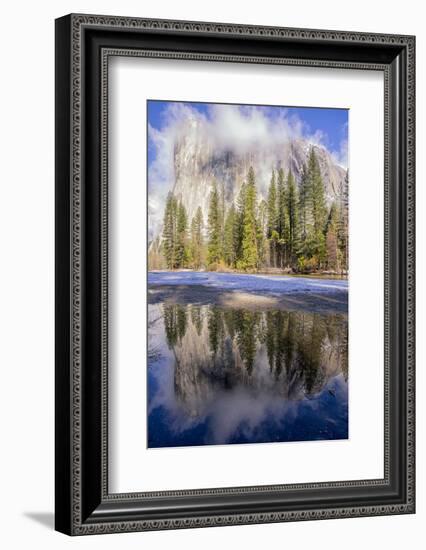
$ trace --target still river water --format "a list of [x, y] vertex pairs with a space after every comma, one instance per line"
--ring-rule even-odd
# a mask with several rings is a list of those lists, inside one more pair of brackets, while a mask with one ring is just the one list
[[341, 313], [319, 313], [257, 307], [253, 309], [194, 303], [178, 304], [165, 300], [148, 305], [148, 447], [160, 447], [346, 439], [348, 435], [348, 329], [347, 316]]

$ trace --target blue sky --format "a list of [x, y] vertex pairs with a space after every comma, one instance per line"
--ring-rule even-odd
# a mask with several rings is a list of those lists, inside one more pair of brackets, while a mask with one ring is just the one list
[[[269, 119], [272, 124], [282, 116], [294, 121], [299, 121], [302, 131], [302, 137], [314, 136], [331, 152], [340, 152], [343, 143], [347, 142], [348, 126], [348, 109], [326, 108], [274, 106], [232, 105], [243, 113], [253, 108], [262, 113], [265, 118]], [[169, 125], [169, 114], [172, 107], [179, 105], [187, 107], [212, 121], [212, 106], [215, 114], [222, 107], [229, 107], [229, 104], [217, 104], [194, 102], [177, 102], [153, 100], [148, 100], [148, 122], [150, 127], [161, 132]], [[151, 139], [148, 139], [148, 162], [155, 160], [157, 149]]]
[[246, 154], [256, 150], [262, 150], [264, 154], [263, 168], [258, 167], [256, 176], [259, 190], [269, 184], [272, 166], [277, 162], [280, 149], [289, 140], [302, 139], [312, 144], [325, 147], [331, 154], [335, 162], [345, 168], [347, 167], [348, 136], [348, 109], [248, 105], [148, 100], [147, 108], [148, 130], [148, 178], [149, 218], [153, 233], [160, 226], [167, 194], [173, 187], [175, 182], [174, 163], [175, 144], [183, 137], [193, 141], [202, 140], [213, 151], [233, 151], [238, 154]]

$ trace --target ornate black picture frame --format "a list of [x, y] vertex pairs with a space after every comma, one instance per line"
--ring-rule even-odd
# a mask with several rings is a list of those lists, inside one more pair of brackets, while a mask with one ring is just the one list
[[[414, 233], [415, 135], [415, 37], [407, 36], [225, 24], [72, 14], [56, 20], [56, 435], [56, 530], [75, 535], [303, 520], [415, 513], [414, 403]], [[108, 57], [117, 55], [162, 58], [292, 65], [382, 71], [384, 75], [385, 161], [384, 203], [385, 211], [385, 291], [384, 478], [358, 481], [122, 494], [108, 493], [107, 444], [108, 440], [107, 267], [108, 189], [107, 146], [108, 99], [107, 92]]]

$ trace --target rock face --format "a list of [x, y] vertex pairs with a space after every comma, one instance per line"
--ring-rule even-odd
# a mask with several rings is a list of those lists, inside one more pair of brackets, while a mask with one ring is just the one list
[[230, 148], [219, 149], [199, 118], [188, 118], [177, 139], [174, 148], [174, 172], [175, 182], [173, 190], [174, 194], [185, 205], [190, 221], [199, 205], [202, 209], [204, 218], [207, 219], [209, 197], [214, 181], [220, 186], [224, 187], [226, 207], [236, 200], [242, 184], [246, 177], [249, 167], [253, 166], [255, 173], [259, 199], [266, 199], [272, 170], [282, 167], [286, 174], [290, 168], [299, 184], [303, 165], [307, 161], [311, 147], [315, 148], [325, 186], [328, 205], [337, 197], [340, 187], [344, 182], [346, 170], [337, 164], [325, 147], [310, 144], [307, 140], [297, 139], [276, 144], [273, 149], [257, 144], [243, 151], [234, 150]]
[[[297, 401], [319, 394], [332, 379], [342, 373], [347, 377], [347, 322], [342, 316], [336, 315], [329, 318], [317, 315], [297, 312], [243, 312], [236, 310], [223, 310], [213, 307], [192, 305], [179, 331], [179, 336], [170, 343], [175, 357], [174, 388], [178, 400], [192, 417], [202, 416], [211, 403], [225, 394], [231, 395], [245, 393], [260, 399], [280, 398], [289, 401]], [[180, 306], [166, 306], [170, 310]]]

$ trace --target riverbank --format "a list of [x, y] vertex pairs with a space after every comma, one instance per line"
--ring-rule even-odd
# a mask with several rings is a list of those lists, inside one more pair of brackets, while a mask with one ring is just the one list
[[259, 271], [252, 273], [238, 271], [230, 269], [211, 271], [194, 270], [183, 268], [182, 269], [170, 270], [149, 270], [149, 273], [191, 273], [198, 274], [213, 273], [231, 275], [249, 275], [260, 276], [283, 277], [297, 278], [318, 279], [339, 280], [348, 281], [348, 273], [342, 274], [326, 271], [306, 273], [287, 272], [276, 268], [272, 268]]
[[197, 272], [182, 271], [178, 272], [148, 272], [148, 303], [153, 304], [162, 302], [186, 304], [212, 304], [227, 308], [239, 308], [253, 310], [267, 310], [280, 309], [315, 312], [327, 314], [332, 313], [347, 314], [348, 302], [348, 282], [343, 280], [269, 275], [229, 274], [214, 272]]

